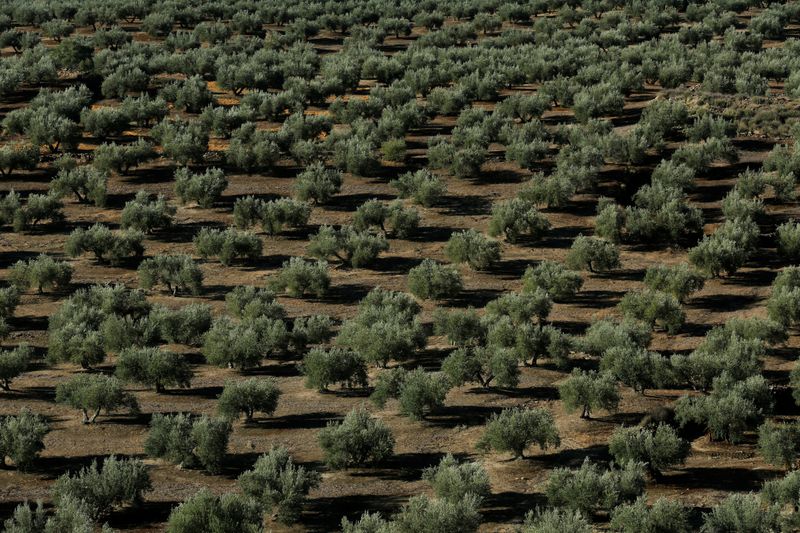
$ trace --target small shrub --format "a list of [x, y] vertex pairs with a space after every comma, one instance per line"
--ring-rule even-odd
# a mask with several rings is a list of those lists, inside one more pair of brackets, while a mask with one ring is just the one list
[[481, 464], [474, 462], [459, 463], [450, 453], [441, 459], [438, 465], [426, 468], [423, 472], [422, 478], [430, 483], [437, 497], [448, 501], [457, 502], [470, 494], [482, 499], [490, 493], [490, 486], [488, 474]]

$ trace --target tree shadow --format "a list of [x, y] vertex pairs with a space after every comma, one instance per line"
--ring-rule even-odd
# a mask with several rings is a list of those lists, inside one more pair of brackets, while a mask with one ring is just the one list
[[516, 523], [521, 522], [529, 511], [538, 507], [546, 507], [547, 501], [543, 494], [535, 493], [523, 493], [506, 491], [504, 492], [491, 494], [486, 497], [483, 503], [481, 512], [484, 522], [501, 523]]
[[273, 429], [317, 429], [326, 427], [329, 422], [341, 420], [343, 417], [338, 413], [330, 411], [319, 411], [315, 412], [290, 415], [285, 415], [281, 417], [274, 417], [264, 422], [263, 426]]
[[356, 494], [352, 495], [324, 497], [319, 497], [311, 499], [307, 502], [301, 518], [302, 525], [310, 532], [323, 532], [338, 531], [341, 526], [342, 517], [346, 517], [351, 521], [357, 521], [364, 512], [378, 512], [385, 518], [389, 518], [393, 513], [397, 512], [406, 501], [406, 497], [397, 495], [375, 495]]
[[420, 480], [424, 469], [437, 465], [445, 455], [445, 452], [436, 452], [432, 453], [418, 452], [413, 453], [408, 453], [396, 454], [372, 468], [353, 470], [350, 474], [353, 478], [364, 477], [376, 477], [380, 479], [403, 481], [408, 482]]
[[768, 470], [759, 470], [727, 466], [725, 467], [685, 467], [678, 471], [664, 474], [660, 480], [660, 485], [667, 487], [671, 486], [678, 487], [682, 490], [699, 489], [711, 489], [729, 492], [759, 491], [765, 481], [775, 477], [775, 472]]
[[502, 409], [501, 407], [466, 405], [459, 405], [455, 406], [445, 406], [424, 418], [426, 421], [434, 425], [442, 427], [453, 428], [460, 426], [473, 426], [484, 425], [491, 415], [499, 413]]
[[492, 202], [482, 196], [474, 195], [464, 195], [460, 196], [448, 196], [441, 199], [438, 205], [444, 209], [446, 215], [464, 216], [487, 215], [490, 211]]

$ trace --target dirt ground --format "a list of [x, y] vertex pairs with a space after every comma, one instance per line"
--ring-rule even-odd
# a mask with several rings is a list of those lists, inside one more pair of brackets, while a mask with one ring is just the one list
[[[190, 389], [161, 393], [133, 388], [143, 414], [102, 416], [96, 425], [82, 425], [78, 413], [54, 403], [54, 386], [79, 370], [71, 364], [47, 365], [42, 361], [13, 383], [13, 392], [0, 392], [0, 414], [14, 414], [25, 406], [48, 417], [52, 426], [40, 460], [32, 472], [23, 473], [11, 468], [0, 469], [0, 517], [6, 517], [21, 501], [49, 500], [53, 479], [107, 454], [142, 457], [150, 467], [153, 486], [141, 508], [120, 510], [109, 517], [110, 526], [128, 531], [161, 531], [172, 507], [204, 486], [218, 492], [235, 489], [237, 475], [251, 467], [257, 456], [277, 443], [287, 446], [296, 460], [323, 471], [322, 484], [312, 492], [299, 524], [289, 528], [270, 520], [266, 526], [273, 531], [324, 531], [335, 529], [343, 514], [353, 519], [366, 510], [393, 513], [411, 496], [430, 490], [420, 478], [423, 469], [438, 462], [446, 452], [482, 461], [491, 476], [492, 493], [484, 505], [482, 531], [514, 531], [527, 511], [545, 503], [542, 493], [548, 472], [555, 466], [577, 466], [587, 457], [608, 461], [607, 441], [615, 426], [635, 423], [653, 407], [670, 403], [686, 390], [656, 390], [640, 396], [626, 387], [618, 413], [597, 412], [589, 421], [563, 411], [556, 387], [566, 374], [549, 364], [523, 369], [518, 389], [487, 391], [468, 385], [449, 392], [444, 410], [419, 423], [400, 416], [393, 403], [381, 411], [369, 403], [366, 394], [333, 392], [325, 394], [306, 389], [293, 360], [266, 360], [261, 368], [244, 374], [204, 364], [198, 349], [170, 345], [191, 360], [196, 373]], [[448, 196], [440, 206], [421, 209], [421, 230], [409, 240], [390, 239], [390, 248], [371, 269], [333, 268], [330, 294], [321, 299], [279, 298], [291, 317], [323, 313], [342, 319], [352, 316], [358, 302], [373, 286], [406, 291], [406, 272], [424, 258], [444, 260], [443, 248], [452, 231], [464, 228], [487, 229], [492, 202], [513, 197], [528, 174], [501, 160], [486, 164], [478, 180], [461, 180], [447, 176]], [[254, 376], [276, 377], [283, 393], [275, 415], [249, 424], [235, 423], [224, 474], [213, 476], [144, 457], [143, 444], [152, 412], [214, 413], [224, 381]], [[396, 196], [388, 180], [423, 163], [427, 138], [450, 129], [455, 119], [442, 116], [407, 138], [411, 156], [407, 166], [386, 164], [373, 178], [347, 176], [341, 192], [327, 205], [314, 208], [308, 228], [272, 237], [263, 235], [264, 257], [245, 265], [224, 267], [215, 261], [200, 261], [205, 278], [201, 297], [175, 297], [151, 290], [151, 299], [174, 307], [198, 300], [224, 312], [224, 295], [239, 284], [263, 286], [289, 256], [304, 255], [308, 237], [321, 224], [347, 224], [357, 207], [370, 198], [389, 200]], [[542, 241], [502, 245], [502, 261], [486, 273], [463, 268], [464, 295], [445, 304], [454, 307], [481, 306], [506, 291], [518, 290], [525, 267], [545, 259], [562, 260], [576, 235], [592, 233], [596, 197], [616, 194], [624, 168], [605, 166], [599, 190], [577, 196], [564, 208], [543, 210], [553, 228]], [[753, 434], [742, 444], [731, 446], [702, 437], [692, 442], [692, 453], [684, 466], [665, 472], [663, 478], [646, 486], [649, 500], [667, 495], [695, 508], [697, 516], [731, 491], [752, 491], [779, 472], [759, 459]], [[762, 247], [758, 256], [733, 276], [712, 280], [686, 303], [687, 323], [678, 335], [656, 334], [651, 348], [669, 353], [691, 351], [709, 329], [733, 316], [763, 316], [770, 283], [781, 266], [773, 249]], [[107, 207], [100, 209], [66, 200], [66, 222], [35, 233], [0, 233], [0, 279], [14, 262], [43, 252], [64, 258], [64, 240], [74, 228], [102, 222], [117, 228], [122, 206], [138, 189], [162, 193], [175, 203], [169, 161], [161, 160], [136, 170], [129, 176], [111, 178]], [[626, 292], [640, 287], [646, 267], [659, 263], [674, 264], [688, 260], [686, 250], [624, 245], [622, 249], [622, 268], [606, 274], [584, 274], [584, 287], [570, 303], [555, 305], [549, 320], [569, 333], [580, 334], [593, 318], [615, 314], [614, 306]], [[250, 194], [265, 198], [291, 195], [295, 167], [284, 160], [273, 173], [248, 175], [226, 172], [230, 185], [214, 209], [179, 206], [175, 228], [146, 238], [146, 254], [193, 252], [192, 235], [203, 226], [223, 227], [231, 223], [234, 199]], [[324, 466], [316, 435], [320, 428], [362, 404], [390, 426], [397, 441], [394, 458], [377, 468], [330, 471]], [[521, 461], [498, 453], [479, 454], [474, 447], [490, 414], [511, 406], [543, 406], [554, 412], [563, 444], [544, 452], [532, 448]], [[709, 231], [721, 221], [720, 201], [742, 170], [759, 165], [778, 138], [736, 137], [741, 160], [733, 165], [721, 165], [700, 179], [691, 194], [692, 202], [703, 209]], [[67, 294], [28, 292], [10, 322], [13, 332], [6, 344], [30, 343], [45, 355], [47, 320]], [[70, 260], [75, 269], [72, 289], [100, 282], [118, 282], [137, 287], [136, 269], [100, 265], [87, 256]], [[779, 389], [787, 383], [799, 340], [794, 334], [788, 343], [771, 352], [764, 373]], [[0, 191], [45, 191], [52, 172], [42, 165], [34, 172], [20, 172], [0, 184]], [[404, 364], [436, 369], [450, 348], [442, 338], [430, 336], [427, 347]], [[768, 229], [798, 214], [798, 204], [771, 205], [767, 200], [767, 214], [761, 221]], [[631, 95], [624, 115], [636, 116], [647, 102], [659, 94], [658, 87], [647, 87], [644, 93]], [[779, 416], [796, 417], [798, 409], [790, 400], [776, 409]], [[423, 302], [423, 317], [428, 326], [437, 303]], [[543, 118], [561, 121], [564, 111], [553, 110]], [[88, 152], [100, 142], [87, 138], [81, 148]], [[113, 355], [98, 370], [113, 370]], [[386, 46], [407, 44], [408, 40], [389, 39]], [[10, 102], [0, 110], [3, 115], [21, 102]], [[591, 368], [597, 362], [586, 359], [577, 363]], [[628, 116], [615, 119], [623, 128]]]

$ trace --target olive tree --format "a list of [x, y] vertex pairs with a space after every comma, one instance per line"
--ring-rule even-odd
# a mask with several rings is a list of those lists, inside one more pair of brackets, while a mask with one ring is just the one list
[[6, 457], [10, 458], [18, 470], [26, 470], [31, 466], [45, 446], [43, 440], [50, 428], [45, 418], [24, 408], [19, 415], [6, 416], [0, 419], [0, 465], [5, 466]]
[[320, 161], [309, 166], [303, 171], [297, 175], [295, 182], [295, 194], [297, 198], [302, 201], [312, 200], [316, 204], [323, 204], [329, 202], [331, 198], [341, 190], [343, 179], [340, 171], [333, 169], [327, 169]]
[[538, 289], [546, 291], [554, 301], [565, 301], [572, 297], [579, 291], [583, 284], [583, 280], [579, 273], [569, 269], [559, 262], [551, 261], [542, 261], [538, 264], [527, 268], [522, 278], [524, 292], [534, 292]]
[[600, 370], [609, 372], [621, 382], [631, 387], [637, 392], [643, 394], [646, 389], [665, 387], [672, 384], [676, 381], [675, 372], [669, 359], [657, 353], [649, 351], [630, 343], [611, 347], [603, 353], [600, 365]]
[[536, 511], [530, 511], [526, 514], [521, 533], [554, 533], [562, 531], [569, 531], [575, 533], [592, 533], [592, 526], [580, 511], [556, 508], [542, 509], [537, 508]]
[[735, 382], [730, 376], [724, 374], [714, 379], [712, 391], [709, 395], [691, 397], [683, 396], [675, 404], [676, 419], [683, 425], [691, 422], [705, 425], [713, 439], [737, 443], [743, 438], [745, 431], [761, 422], [765, 413], [771, 406], [771, 394], [766, 380], [759, 374]]
[[167, 228], [171, 226], [173, 222], [173, 218], [176, 212], [176, 208], [168, 204], [164, 196], [160, 195], [152, 202], [147, 192], [143, 191], [138, 191], [133, 200], [126, 202], [122, 212], [120, 222], [123, 229], [134, 229], [150, 235], [153, 230]]
[[586, 237], [580, 234], [573, 242], [566, 259], [566, 263], [568, 267], [576, 270], [587, 268], [590, 272], [602, 272], [614, 269], [620, 267], [619, 252], [617, 246], [610, 242], [605, 240], [593, 237]]
[[476, 382], [487, 389], [494, 382], [501, 387], [515, 387], [519, 381], [518, 357], [514, 351], [507, 348], [491, 347], [465, 347], [454, 350], [442, 363], [442, 372], [447, 375], [453, 385], [459, 386], [469, 382]]
[[449, 453], [435, 466], [428, 467], [423, 470], [422, 478], [430, 484], [438, 498], [455, 502], [459, 501], [468, 495], [473, 495], [482, 500], [490, 493], [490, 486], [488, 474], [482, 465], [477, 462], [460, 462]]
[[500, 243], [494, 240], [489, 238], [473, 229], [469, 229], [453, 233], [447, 243], [445, 250], [445, 254], [449, 260], [455, 263], [466, 263], [472, 268], [476, 270], [486, 270], [500, 259]]
[[370, 398], [377, 406], [384, 407], [390, 398], [397, 399], [400, 407], [400, 413], [414, 420], [424, 419], [426, 415], [443, 407], [446, 396], [452, 386], [448, 377], [442, 372], [427, 372], [419, 367], [411, 371], [398, 368], [382, 372], [379, 376], [373, 392]]
[[62, 289], [69, 285], [74, 269], [69, 263], [56, 260], [46, 254], [41, 254], [33, 259], [17, 261], [9, 268], [8, 279], [11, 284], [22, 290], [35, 287], [40, 294], [46, 289]]
[[193, 240], [197, 253], [204, 259], [211, 257], [218, 257], [221, 263], [226, 266], [241, 258], [253, 260], [261, 256], [263, 244], [260, 238], [252, 233], [234, 228], [220, 229], [203, 227], [195, 236]]
[[21, 344], [11, 349], [6, 349], [0, 350], [0, 388], [6, 391], [11, 391], [11, 381], [22, 374], [28, 369], [32, 356], [32, 349], [26, 344]]
[[389, 250], [389, 244], [383, 235], [377, 235], [366, 230], [360, 231], [352, 226], [343, 226], [338, 229], [328, 225], [322, 225], [317, 234], [310, 237], [308, 248], [308, 254], [323, 260], [334, 258], [346, 265], [358, 268], [366, 267], [374, 263], [380, 253]]
[[574, 369], [568, 378], [559, 385], [559, 394], [566, 410], [572, 412], [581, 408], [581, 418], [590, 418], [592, 410], [603, 409], [610, 411], [616, 410], [620, 400], [618, 386], [613, 376], [607, 373], [599, 373], [592, 371], [582, 371], [578, 369]]
[[175, 171], [174, 177], [175, 181], [175, 193], [181, 203], [185, 204], [191, 202], [196, 202], [201, 208], [210, 208], [217, 202], [228, 185], [228, 181], [221, 169], [215, 168], [209, 168], [203, 173], [193, 173], [186, 167], [181, 167]]
[[123, 389], [122, 384], [117, 378], [98, 374], [78, 374], [68, 380], [57, 385], [55, 399], [56, 403], [63, 404], [81, 411], [83, 415], [83, 424], [93, 423], [102, 410], [110, 413], [126, 407], [132, 413], [138, 413], [138, 403], [135, 397]]
[[373, 290], [360, 302], [357, 314], [343, 324], [336, 339], [336, 344], [350, 349], [356, 352], [368, 362], [385, 367], [390, 360], [409, 356], [425, 345], [426, 335], [418, 315], [421, 309], [419, 305], [410, 295], [378, 288]]
[[409, 291], [419, 298], [439, 300], [455, 296], [463, 289], [461, 274], [451, 266], [440, 264], [431, 259], [424, 259], [420, 264], [410, 269], [408, 273], [408, 283]]
[[204, 336], [202, 352], [208, 362], [221, 367], [236, 368], [243, 370], [259, 365], [262, 359], [272, 354], [282, 353], [286, 348], [289, 341], [289, 334], [283, 320], [263, 317], [236, 322], [225, 315], [215, 320], [211, 328]]
[[230, 420], [237, 419], [243, 412], [246, 422], [252, 421], [256, 410], [269, 416], [274, 413], [281, 395], [281, 391], [274, 380], [252, 378], [241, 381], [230, 381], [226, 382], [218, 401], [218, 410], [220, 415]]
[[497, 413], [493, 414], [487, 423], [484, 434], [478, 442], [478, 448], [485, 450], [490, 449], [501, 452], [507, 451], [512, 452], [514, 458], [523, 458], [525, 449], [534, 444], [538, 445], [541, 450], [547, 450], [550, 446], [559, 447], [561, 442], [552, 414], [548, 411], [540, 408], [509, 408]]
[[201, 162], [208, 148], [209, 135], [207, 129], [198, 121], [187, 121], [166, 119], [151, 129], [151, 136], [162, 146], [164, 155], [181, 165], [185, 165], [191, 162]]
[[137, 270], [141, 287], [147, 291], [157, 285], [162, 284], [174, 295], [181, 291], [187, 291], [194, 295], [199, 294], [202, 287], [203, 275], [198, 265], [190, 256], [183, 254], [159, 254], [143, 261]]
[[776, 228], [777, 244], [778, 253], [785, 259], [794, 262], [800, 261], [800, 224], [794, 221], [790, 221], [780, 225]]
[[318, 298], [324, 297], [330, 286], [330, 275], [328, 271], [328, 263], [324, 261], [309, 261], [299, 257], [293, 257], [283, 263], [282, 268], [269, 285], [277, 291], [285, 291], [288, 296], [295, 297], [302, 297], [308, 294], [312, 294]]
[[372, 199], [361, 205], [356, 211], [353, 221], [353, 226], [358, 232], [373, 228], [379, 228], [385, 235], [397, 238], [406, 238], [414, 232], [419, 224], [419, 212], [413, 208], [406, 208], [401, 201], [395, 201], [389, 204], [385, 204], [376, 199]]
[[410, 172], [403, 174], [398, 178], [389, 182], [398, 192], [399, 198], [410, 198], [416, 203], [426, 207], [430, 207], [438, 203], [447, 190], [446, 186], [438, 175], [432, 173], [426, 169], [422, 169], [415, 172]]
[[192, 533], [208, 528], [209, 524], [217, 524], [226, 531], [232, 531], [254, 533], [261, 530], [263, 526], [263, 512], [260, 505], [251, 498], [243, 498], [240, 494], [228, 493], [219, 496], [214, 494], [208, 489], [203, 488], [172, 510], [167, 521], [166, 531], [170, 533]]
[[362, 408], [350, 410], [341, 422], [331, 422], [317, 434], [319, 443], [324, 453], [324, 459], [327, 465], [335, 469], [363, 466], [380, 462], [388, 458], [393, 454], [395, 441], [391, 431], [387, 425], [380, 420], [370, 416], [369, 412]]
[[660, 424], [654, 428], [642, 427], [621, 427], [616, 429], [609, 440], [609, 451], [617, 463], [623, 465], [629, 462], [644, 463], [650, 471], [657, 475], [663, 470], [684, 462], [690, 451], [690, 445], [678, 435], [675, 429], [668, 425]]
[[17, 170], [31, 170], [35, 169], [40, 160], [39, 148], [35, 145], [24, 143], [9, 143], [0, 148], [0, 176], [8, 177]]
[[550, 228], [550, 222], [532, 204], [519, 198], [508, 200], [494, 204], [492, 208], [492, 215], [489, 225], [489, 235], [494, 236], [503, 235], [508, 242], [515, 243], [522, 237], [528, 237], [535, 240], [540, 239]]
[[703, 515], [703, 530], [711, 532], [738, 531], [775, 531], [780, 530], [780, 507], [772, 505], [765, 508], [757, 494], [747, 493], [749, 494], [732, 494], [713, 507], [710, 512]]
[[683, 503], [662, 497], [656, 501], [649, 507], [645, 497], [641, 497], [630, 503], [623, 503], [614, 508], [611, 513], [611, 528], [622, 533], [636, 533], [640, 531], [670, 531], [676, 533], [689, 533], [693, 530], [689, 522], [689, 513]]
[[679, 302], [683, 302], [693, 293], [703, 289], [705, 281], [705, 277], [684, 262], [676, 266], [658, 265], [648, 267], [645, 274], [644, 283], [649, 289], [668, 293], [675, 297]]
[[184, 358], [177, 354], [159, 348], [149, 347], [138, 348], [130, 347], [123, 350], [119, 353], [115, 375], [124, 382], [132, 382], [154, 387], [157, 392], [163, 392], [165, 387], [176, 387], [189, 388], [193, 372]]
[[685, 321], [685, 314], [678, 299], [674, 295], [654, 290], [647, 289], [642, 291], [630, 291], [624, 295], [618, 306], [625, 317], [641, 321], [653, 326], [657, 325], [671, 334], [675, 334], [683, 325]]
[[758, 444], [762, 457], [771, 464], [790, 470], [794, 469], [800, 454], [800, 448], [798, 444], [800, 436], [800, 427], [795, 423], [778, 423], [767, 421], [759, 427], [758, 436]]
[[145, 453], [150, 456], [160, 458], [185, 467], [201, 467], [213, 474], [221, 471], [227, 448], [231, 427], [230, 422], [205, 416], [193, 417], [181, 413], [173, 415], [155, 413], [151, 420], [149, 431], [144, 445]]
[[552, 470], [547, 482], [545, 493], [550, 504], [578, 511], [589, 516], [594, 510], [610, 510], [621, 503], [636, 500], [644, 491], [644, 469], [642, 463], [628, 462], [620, 469], [603, 470], [587, 457], [578, 470], [561, 467]]
[[336, 347], [328, 349], [314, 348], [305, 354], [301, 366], [301, 371], [306, 376], [305, 384], [306, 388], [312, 388], [325, 392], [331, 384], [337, 383], [346, 388], [367, 387], [367, 370], [365, 361], [360, 355], [352, 351]]
[[93, 167], [104, 172], [111, 172], [112, 170], [124, 175], [128, 175], [132, 169], [142, 164], [155, 158], [156, 154], [153, 144], [141, 138], [129, 144], [103, 143], [95, 149], [94, 154]]
[[320, 474], [315, 471], [294, 463], [285, 447], [271, 447], [269, 451], [258, 458], [252, 468], [239, 476], [238, 483], [245, 495], [260, 503], [263, 511], [269, 514], [275, 514], [280, 522], [286, 524], [291, 524], [297, 521], [309, 491], [317, 487], [321, 480]]
[[53, 500], [58, 508], [63, 504], [69, 505], [70, 500], [80, 502], [88, 514], [94, 519], [100, 518], [115, 508], [127, 504], [141, 504], [143, 494], [152, 489], [149, 473], [144, 463], [138, 459], [117, 458], [113, 455], [104, 459], [101, 465], [95, 460], [88, 466], [84, 467], [74, 474], [66, 473], [57, 479], [52, 490]]
[[77, 257], [88, 252], [93, 253], [98, 262], [119, 265], [132, 258], [140, 258], [144, 252], [143, 240], [145, 235], [140, 231], [132, 229], [115, 232], [103, 224], [97, 223], [87, 228], [77, 228], [71, 232], [65, 243], [65, 252], [72, 257]]

